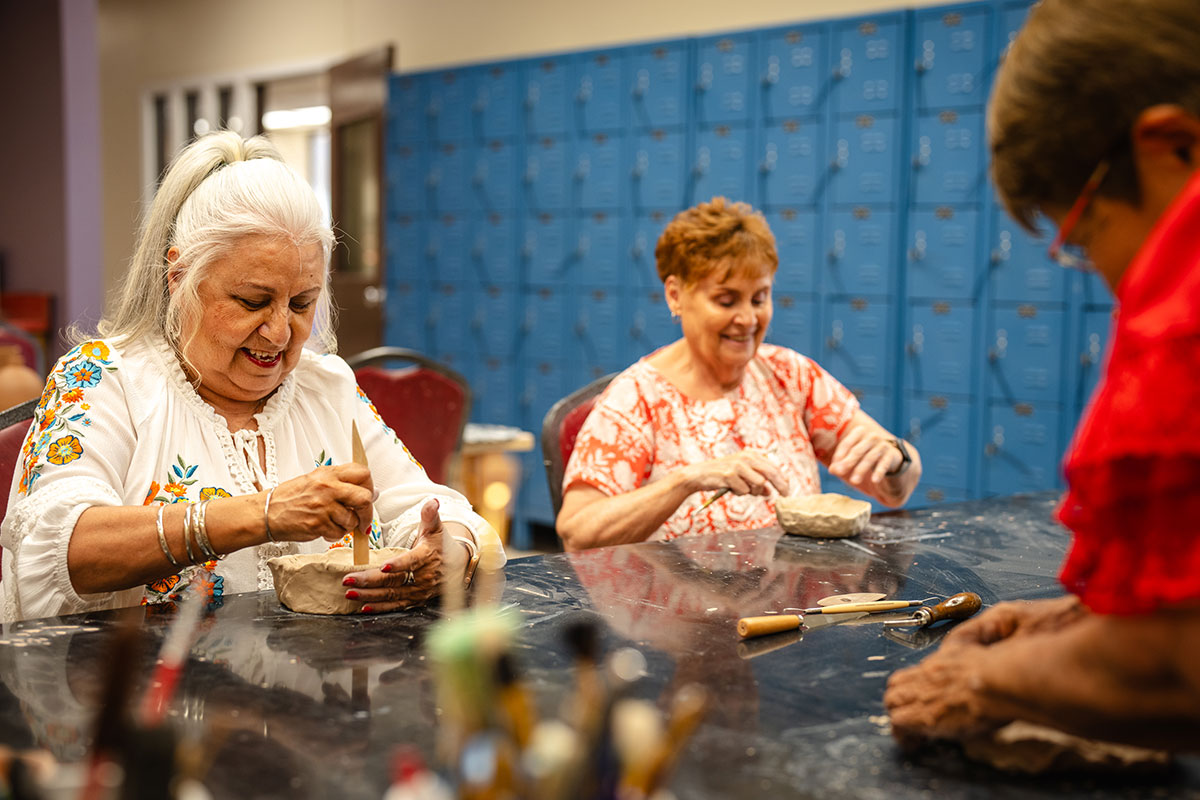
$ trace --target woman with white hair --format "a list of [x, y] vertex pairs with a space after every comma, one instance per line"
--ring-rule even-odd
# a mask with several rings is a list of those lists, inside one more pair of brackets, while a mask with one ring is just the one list
[[[350, 542], [352, 532], [370, 527], [371, 546], [408, 547], [409, 551], [382, 566], [346, 577], [347, 594], [367, 614], [419, 604], [437, 594], [440, 578], [466, 579], [480, 545], [499, 546], [494, 534], [460, 494], [432, 482], [358, 388], [348, 365], [335, 355], [327, 268], [334, 238], [312, 190], [265, 140], [224, 132], [201, 138], [183, 151], [167, 172], [145, 219], [127, 280], [110, 316], [99, 325], [99, 334], [69, 351], [52, 370], [27, 437], [0, 536], [3, 547], [2, 619], [11, 620], [170, 600], [198, 571], [212, 596], [271, 587], [267, 559], [289, 553], [311, 553]], [[371, 468], [352, 463], [351, 421], [360, 431]], [[442, 564], [442, 535], [463, 543], [445, 550], [450, 564]], [[326, 355], [304, 347], [313, 338]]]

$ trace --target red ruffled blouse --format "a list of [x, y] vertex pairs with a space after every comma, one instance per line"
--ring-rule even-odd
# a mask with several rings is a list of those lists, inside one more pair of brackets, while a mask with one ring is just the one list
[[1157, 222], [1116, 289], [1119, 303], [1104, 374], [1077, 429], [1063, 466], [1069, 488], [1057, 516], [1076, 534], [1060, 575], [1063, 585], [1098, 613], [1144, 613], [1164, 606], [1200, 603], [1200, 170]]

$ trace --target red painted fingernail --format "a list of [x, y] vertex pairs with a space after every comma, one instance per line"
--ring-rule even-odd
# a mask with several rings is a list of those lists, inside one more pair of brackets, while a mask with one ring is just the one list
[[380, 567], [380, 571], [386, 573], [390, 573], [392, 568], [390, 564], [385, 564]]
[[346, 577], [343, 581], [343, 586], [353, 586], [357, 585], [355, 577]]
[[356, 590], [348, 590], [345, 594], [346, 599], [354, 600], [359, 598], [359, 594]]
[[373, 610], [371, 606], [367, 605], [363, 605], [361, 609], [361, 613], [372, 613]]

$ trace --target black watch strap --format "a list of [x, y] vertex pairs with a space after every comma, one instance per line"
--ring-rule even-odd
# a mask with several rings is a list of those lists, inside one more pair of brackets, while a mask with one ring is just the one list
[[894, 446], [898, 449], [902, 457], [902, 462], [898, 467], [885, 474], [889, 477], [895, 477], [905, 472], [913, 462], [905, 441], [897, 437], [893, 437], [891, 441]]

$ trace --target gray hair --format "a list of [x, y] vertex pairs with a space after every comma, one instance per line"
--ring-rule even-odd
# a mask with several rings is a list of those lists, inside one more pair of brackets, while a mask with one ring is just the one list
[[[225, 130], [200, 138], [181, 151], [168, 169], [140, 228], [137, 247], [111, 313], [97, 327], [102, 337], [130, 340], [160, 334], [179, 350], [182, 320], [199, 307], [198, 286], [205, 278], [209, 266], [247, 236], [263, 235], [285, 239], [300, 247], [320, 244], [326, 271], [311, 336], [325, 352], [336, 352], [335, 317], [327, 272], [335, 236], [312, 189], [284, 160], [270, 141], [260, 136], [247, 139]], [[167, 289], [170, 269], [166, 253], [173, 247], [179, 251], [178, 263], [185, 266], [174, 295]]]

